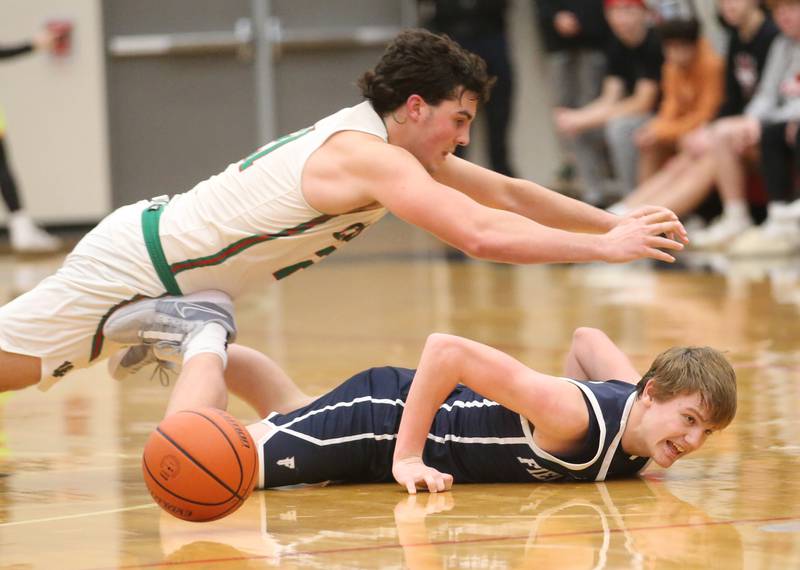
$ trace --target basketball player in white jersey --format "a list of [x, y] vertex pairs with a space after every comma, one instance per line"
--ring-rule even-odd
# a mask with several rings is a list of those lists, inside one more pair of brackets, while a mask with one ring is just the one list
[[[111, 348], [143, 341], [122, 335], [107, 342], [103, 324], [122, 307], [145, 298], [188, 295], [202, 313], [205, 300], [221, 311], [214, 326], [202, 327], [210, 345], [235, 336], [230, 306], [223, 298], [205, 298], [199, 291], [215, 288], [233, 297], [316, 263], [346, 244], [388, 211], [476, 258], [513, 263], [578, 262], [594, 261], [625, 262], [646, 257], [669, 262], [674, 258], [664, 250], [681, 250], [688, 237], [673, 211], [649, 206], [621, 218], [560, 195], [528, 181], [508, 178], [453, 156], [455, 147], [469, 143], [469, 131], [479, 103], [487, 98], [492, 83], [482, 60], [448, 39], [418, 29], [401, 33], [389, 46], [374, 70], [366, 72], [359, 83], [366, 100], [265, 146], [185, 193], [123, 207], [108, 216], [78, 244], [57, 273], [0, 310], [0, 392], [38, 384], [43, 390], [66, 375], [103, 357]], [[119, 374], [158, 357], [143, 344], [121, 355]], [[192, 390], [224, 392], [224, 387], [201, 379]]]

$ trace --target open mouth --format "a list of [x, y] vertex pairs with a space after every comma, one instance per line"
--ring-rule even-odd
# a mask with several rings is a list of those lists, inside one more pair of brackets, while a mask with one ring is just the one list
[[675, 460], [685, 453], [685, 449], [671, 441], [667, 439], [666, 444], [668, 454], [671, 459]]

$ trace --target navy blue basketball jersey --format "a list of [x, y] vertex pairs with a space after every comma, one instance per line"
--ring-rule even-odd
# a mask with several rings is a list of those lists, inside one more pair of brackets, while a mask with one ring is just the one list
[[[621, 449], [620, 440], [635, 396], [635, 385], [618, 381], [588, 382], [565, 379], [581, 389], [589, 414], [589, 430], [581, 448], [569, 456], [554, 456], [539, 448], [532, 439], [535, 427], [525, 418], [462, 385], [457, 386], [435, 415], [424, 450], [423, 460], [428, 465], [453, 476], [456, 483], [484, 483], [571, 480], [601, 481], [609, 478], [634, 475], [647, 464], [648, 458], [627, 456]], [[272, 414], [262, 422], [276, 428], [256, 445], [262, 458], [261, 488], [328, 482], [385, 482], [393, 480], [391, 470], [393, 453], [405, 402], [415, 370], [382, 366], [362, 372], [307, 406], [287, 414]]]

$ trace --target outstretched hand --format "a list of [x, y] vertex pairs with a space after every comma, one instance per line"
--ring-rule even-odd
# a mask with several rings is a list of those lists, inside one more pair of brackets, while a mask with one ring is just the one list
[[614, 228], [602, 236], [606, 245], [604, 259], [612, 263], [622, 263], [647, 257], [667, 262], [674, 262], [675, 258], [662, 249], [681, 251], [689, 240], [686, 230], [675, 213], [666, 208], [655, 206], [642, 206], [622, 217]]
[[447, 491], [452, 487], [453, 481], [452, 475], [446, 473], [442, 473], [435, 469], [425, 465], [420, 457], [411, 457], [400, 460], [395, 460], [392, 468], [392, 472], [395, 479], [400, 485], [405, 487], [409, 494], [416, 494], [417, 489], [423, 490], [427, 489], [431, 493]]

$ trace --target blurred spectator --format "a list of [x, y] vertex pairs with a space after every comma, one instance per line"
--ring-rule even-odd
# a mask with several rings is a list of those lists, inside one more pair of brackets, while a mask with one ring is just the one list
[[[663, 60], [661, 45], [654, 30], [649, 26], [649, 11], [643, 0], [604, 0], [605, 14], [613, 35], [607, 53], [608, 68], [599, 98], [579, 109], [558, 108], [555, 112], [556, 126], [562, 135], [574, 137], [576, 164], [583, 186], [583, 199], [592, 204], [608, 203], [614, 194], [630, 192], [638, 183], [638, 150], [634, 141], [634, 132], [651, 118], [659, 97], [659, 85]], [[602, 145], [606, 142], [618, 184], [610, 184], [604, 175]]]
[[[664, 205], [683, 215], [689, 213], [702, 203], [716, 185], [727, 188], [725, 183], [738, 176], [741, 180], [741, 195], [729, 197], [723, 192], [723, 214], [706, 229], [695, 233], [691, 242], [694, 247], [714, 247], [728, 242], [752, 225], [744, 188], [748, 167], [756, 162], [756, 147], [752, 146], [738, 155], [722, 156], [721, 166], [717, 164], [718, 154], [726, 155], [728, 151], [716, 149], [724, 146], [724, 137], [716, 142], [716, 130], [725, 131], [725, 125], [741, 116], [756, 90], [763, 71], [770, 45], [779, 31], [761, 7], [759, 0], [717, 0], [720, 18], [730, 36], [726, 53], [724, 99], [718, 114], [718, 119], [708, 127], [700, 127], [680, 140], [680, 153], [655, 175], [644, 183], [620, 205], [614, 206], [614, 211], [620, 212], [645, 204]], [[726, 171], [720, 175], [721, 167]], [[723, 183], [717, 184], [721, 176]]]
[[[15, 179], [10, 167], [4, 142], [5, 136], [5, 120], [0, 108], [0, 189], [5, 204], [9, 212], [8, 228], [12, 250], [20, 252], [40, 252], [53, 251], [59, 249], [61, 245], [61, 241], [35, 225], [32, 219], [23, 208], [19, 195]], [[0, 46], [0, 59], [9, 58], [31, 53], [36, 50], [44, 50], [51, 49], [58, 38], [52, 31], [43, 30], [30, 41], [14, 45]]]
[[[433, 31], [446, 34], [470, 51], [482, 57], [486, 62], [489, 74], [497, 78], [490, 99], [484, 106], [487, 119], [488, 149], [491, 169], [509, 176], [514, 176], [514, 170], [510, 164], [508, 148], [508, 130], [512, 111], [511, 107], [513, 87], [513, 69], [509, 58], [506, 25], [507, 0], [421, 0], [421, 13], [425, 25]], [[464, 147], [458, 147], [456, 155], [463, 156]]]
[[706, 39], [700, 37], [700, 23], [692, 13], [673, 19], [662, 20], [656, 27], [664, 49], [665, 63], [662, 69], [661, 88], [663, 95], [657, 116], [636, 132], [635, 139], [640, 152], [639, 175], [642, 182], [656, 173], [676, 152], [680, 140], [691, 131], [706, 124], [716, 116], [723, 97], [723, 62]]
[[[582, 107], [598, 97], [606, 70], [605, 49], [610, 38], [610, 32], [604, 15], [603, 0], [536, 0], [537, 15], [541, 36], [548, 55], [548, 68], [555, 106], [562, 108], [577, 108]], [[574, 182], [575, 170], [573, 151], [568, 139], [560, 137], [562, 160], [554, 187], [562, 191], [571, 191]]]
[[770, 0], [767, 5], [772, 9], [775, 21], [781, 33], [775, 40], [770, 49], [763, 78], [753, 99], [748, 106], [742, 123], [727, 133], [731, 147], [738, 148], [759, 143], [761, 151], [761, 164], [769, 200], [766, 220], [761, 226], [752, 228], [741, 235], [731, 246], [730, 252], [737, 255], [786, 254], [800, 249], [800, 227], [797, 222], [800, 204], [789, 206], [795, 195], [793, 176], [789, 174], [797, 138], [797, 124], [800, 119], [800, 0]]

